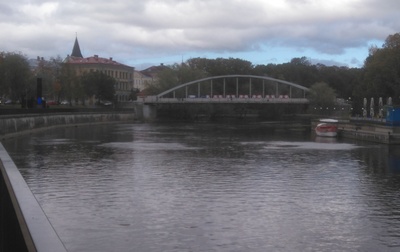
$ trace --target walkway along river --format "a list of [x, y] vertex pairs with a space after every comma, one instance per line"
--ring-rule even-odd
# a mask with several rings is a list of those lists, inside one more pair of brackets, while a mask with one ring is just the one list
[[68, 251], [300, 251], [400, 251], [400, 151], [399, 147], [342, 139], [315, 138], [308, 130], [279, 126], [267, 123], [237, 124], [113, 124], [52, 129], [2, 141]]

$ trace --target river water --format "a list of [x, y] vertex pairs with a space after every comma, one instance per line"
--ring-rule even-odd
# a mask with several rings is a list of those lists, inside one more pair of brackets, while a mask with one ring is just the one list
[[234, 125], [230, 124], [114, 124], [53, 129], [2, 141], [63, 242], [69, 251], [230, 251], [400, 251], [400, 148], [342, 139], [317, 138], [308, 132], [264, 123]]

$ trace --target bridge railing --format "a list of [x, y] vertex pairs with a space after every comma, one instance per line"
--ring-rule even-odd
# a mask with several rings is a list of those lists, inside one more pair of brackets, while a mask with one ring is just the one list
[[234, 97], [198, 98], [160, 98], [156, 96], [148, 96], [137, 100], [140, 102], [152, 104], [173, 103], [233, 103], [281, 103], [286, 104], [288, 103], [305, 104], [309, 103], [308, 99], [304, 98], [297, 98], [279, 97], [275, 98], [267, 97], [269, 98], [263, 97], [265, 98], [257, 97]]

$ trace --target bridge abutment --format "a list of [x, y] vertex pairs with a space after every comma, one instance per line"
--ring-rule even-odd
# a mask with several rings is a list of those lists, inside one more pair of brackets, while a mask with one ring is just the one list
[[145, 104], [140, 102], [136, 102], [134, 106], [135, 114], [135, 119], [148, 122], [155, 121], [157, 117], [157, 110], [156, 105], [152, 104]]

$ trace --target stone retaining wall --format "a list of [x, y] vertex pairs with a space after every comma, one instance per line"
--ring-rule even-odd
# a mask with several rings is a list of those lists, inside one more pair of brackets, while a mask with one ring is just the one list
[[50, 114], [30, 114], [24, 115], [4, 116], [0, 117], [0, 138], [3, 138], [17, 134], [24, 133], [38, 129], [59, 126], [70, 126], [82, 124], [102, 123], [124, 121], [134, 121], [134, 115], [133, 111], [125, 111], [121, 112], [115, 111], [117, 112], [88, 113], [72, 113]]

